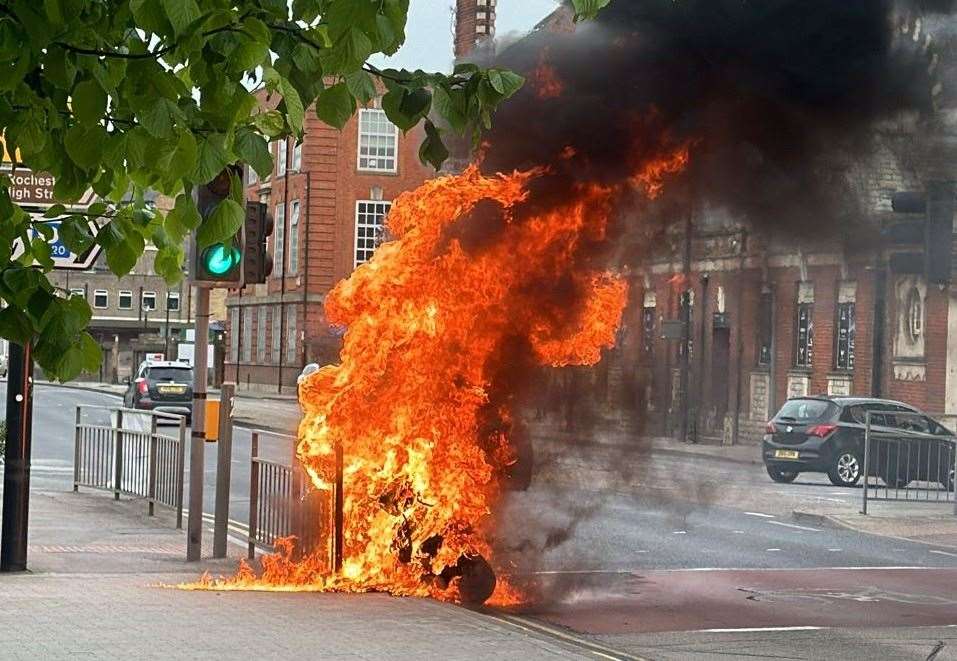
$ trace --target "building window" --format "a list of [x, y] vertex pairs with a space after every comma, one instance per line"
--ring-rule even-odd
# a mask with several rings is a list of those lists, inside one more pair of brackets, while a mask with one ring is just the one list
[[358, 170], [397, 172], [396, 160], [398, 136], [398, 131], [396, 126], [390, 122], [382, 109], [360, 109], [359, 121]]
[[759, 301], [758, 318], [758, 342], [757, 365], [763, 367], [770, 366], [772, 357], [773, 345], [773, 294], [769, 291], [761, 293]]
[[272, 313], [272, 362], [278, 365], [281, 361], [281, 347], [282, 327], [281, 306], [274, 306]]
[[293, 148], [292, 163], [291, 169], [296, 172], [300, 172], [302, 165], [302, 142], [295, 144]]
[[69, 290], [71, 296], [77, 296], [82, 298], [86, 298], [86, 293], [84, 288], [72, 288]]
[[277, 177], [281, 177], [285, 175], [287, 170], [288, 146], [288, 139], [284, 139], [276, 142], [277, 148]]
[[118, 293], [118, 309], [123, 310], [132, 310], [133, 306], [133, 293], [129, 290], [120, 290]]
[[906, 312], [907, 316], [906, 320], [908, 337], [912, 343], [919, 341], [923, 333], [923, 303], [920, 291], [914, 286], [907, 295]]
[[98, 289], [94, 291], [93, 307], [97, 309], [104, 309], [108, 308], [108, 304], [109, 298], [107, 290]]
[[246, 307], [243, 311], [241, 342], [241, 351], [242, 361], [247, 363], [251, 361], [252, 345], [252, 307]]
[[372, 256], [375, 250], [382, 241], [386, 216], [391, 206], [391, 202], [373, 201], [357, 201], [356, 222], [355, 265], [357, 266], [368, 261]]
[[856, 323], [855, 316], [855, 302], [847, 302], [838, 304], [838, 322], [836, 338], [836, 369], [853, 370], [854, 366], [854, 351]]
[[642, 311], [642, 349], [645, 356], [652, 356], [654, 349], [656, 313], [656, 307], [645, 306]]
[[257, 362], [266, 363], [266, 336], [267, 316], [265, 307], [259, 307], [257, 314], [257, 339], [256, 344]]
[[179, 311], [180, 307], [180, 292], [167, 292], [167, 311]]
[[142, 295], [142, 299], [141, 306], [144, 311], [150, 311], [156, 309], [156, 291], [144, 291]]
[[258, 175], [255, 169], [252, 166], [248, 165], [246, 167], [246, 184], [251, 185], [257, 183], [258, 179]]
[[295, 364], [297, 361], [297, 353], [299, 344], [297, 330], [297, 311], [295, 308], [287, 309], [287, 323], [286, 356], [286, 364]]
[[813, 359], [813, 303], [799, 303], [797, 311], [797, 341], [795, 365], [798, 367], [811, 367]]
[[290, 246], [289, 251], [289, 270], [290, 274], [297, 274], [299, 257], [299, 235], [298, 226], [300, 214], [300, 203], [297, 199], [291, 202], [290, 215], [289, 242]]
[[285, 237], [285, 205], [277, 205], [274, 218], [275, 218], [273, 241], [274, 255], [273, 260], [274, 266], [274, 276], [279, 277], [285, 275], [284, 261], [283, 257]]
[[230, 339], [230, 352], [231, 362], [235, 363], [238, 362], [239, 352], [239, 346], [240, 330], [239, 326], [240, 318], [239, 308], [233, 308], [229, 311], [230, 319], [229, 331]]

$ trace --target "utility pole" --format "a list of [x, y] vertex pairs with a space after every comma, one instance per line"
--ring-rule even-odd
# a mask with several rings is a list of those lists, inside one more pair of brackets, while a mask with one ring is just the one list
[[32, 428], [32, 371], [33, 366], [31, 346], [29, 342], [24, 345], [10, 342], [9, 349], [6, 422], [7, 426], [7, 439], [4, 458], [3, 503], [2, 529], [0, 533], [0, 572], [26, 571], [27, 565], [27, 550]]
[[692, 249], [693, 206], [689, 203], [685, 225], [685, 237], [683, 261], [683, 281], [680, 301], [681, 325], [680, 366], [679, 385], [681, 402], [680, 417], [680, 437], [683, 442], [689, 442], [690, 399], [689, 395], [690, 383], [690, 362], [689, 349], [691, 337], [691, 295], [690, 280]]
[[235, 384], [223, 383], [221, 387], [219, 429], [217, 452], [217, 470], [214, 527], [213, 558], [225, 558], [227, 554], [227, 538], [228, 528], [232, 449], [232, 418], [233, 400], [235, 392]]

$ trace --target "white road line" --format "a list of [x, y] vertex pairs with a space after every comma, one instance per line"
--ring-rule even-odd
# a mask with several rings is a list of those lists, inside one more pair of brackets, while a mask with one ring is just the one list
[[684, 535], [682, 534], [687, 534], [687, 531], [674, 531], [673, 534], [680, 535], [678, 534]]
[[766, 632], [806, 631], [820, 630], [826, 628], [817, 626], [790, 626], [786, 627], [766, 627], [744, 628], [722, 628], [695, 630], [699, 633], [743, 633]]
[[741, 530], [734, 530], [733, 533], [736, 534], [744, 534], [745, 531]]
[[746, 511], [744, 514], [751, 516], [765, 518], [776, 518], [772, 515], [765, 514], [763, 513]]
[[817, 532], [821, 532], [821, 529], [809, 527], [777, 521], [766, 521], [766, 523], [799, 530]]
[[778, 552], [782, 550], [779, 548], [769, 548], [765, 550], [767, 551], [765, 552]]
[[929, 550], [929, 553], [933, 553], [934, 554], [948, 556], [957, 558], [957, 553], [935, 550]]
[[826, 549], [830, 552], [840, 552], [843, 550], [839, 548], [828, 548], [830, 549]]

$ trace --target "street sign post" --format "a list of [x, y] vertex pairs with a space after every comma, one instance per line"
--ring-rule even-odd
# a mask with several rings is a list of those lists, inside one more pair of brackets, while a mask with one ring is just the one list
[[[72, 253], [61, 241], [59, 232], [60, 221], [56, 219], [47, 219], [46, 225], [53, 230], [53, 238], [49, 241], [51, 257], [54, 263], [54, 270], [85, 270], [91, 267], [101, 252], [102, 246], [94, 242], [88, 249], [81, 254]], [[17, 260], [24, 252], [23, 239], [17, 238], [14, 243], [12, 257]], [[94, 221], [88, 220], [88, 227], [90, 234], [95, 238], [100, 228]], [[41, 235], [37, 229], [31, 230], [32, 239]], [[38, 218], [43, 218], [41, 213], [30, 214]]]

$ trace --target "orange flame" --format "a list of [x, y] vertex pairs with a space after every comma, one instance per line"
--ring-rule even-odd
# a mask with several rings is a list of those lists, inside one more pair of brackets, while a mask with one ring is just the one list
[[[517, 460], [510, 436], [517, 431], [509, 405], [492, 401], [493, 370], [505, 344], [522, 337], [536, 362], [550, 366], [589, 365], [599, 361], [602, 348], [613, 346], [628, 295], [623, 277], [609, 272], [573, 269], [579, 247], [605, 241], [619, 189], [579, 184], [559, 205], [531, 216], [514, 213], [528, 196], [528, 184], [546, 170], [483, 176], [474, 165], [460, 175], [435, 179], [396, 199], [388, 218], [389, 233], [396, 239], [379, 247], [372, 259], [335, 287], [326, 299], [326, 317], [330, 324], [346, 327], [339, 364], [324, 366], [299, 387], [304, 416], [299, 429], [298, 458], [316, 493], [330, 495], [336, 482], [336, 454], [341, 449], [343, 490], [343, 558], [341, 572], [333, 574], [322, 550], [297, 559], [292, 538], [278, 541], [276, 554], [264, 557], [259, 576], [244, 562], [234, 577], [214, 580], [207, 576], [185, 589], [308, 591], [385, 591], [397, 595], [432, 596], [452, 601], [462, 600], [463, 560], [485, 559], [500, 576], [488, 603], [502, 605], [521, 603], [522, 595], [504, 576], [491, 547], [491, 514], [499, 503], [507, 468]], [[629, 180], [652, 197], [660, 192], [663, 178], [687, 165], [688, 145], [645, 165]], [[474, 248], [457, 235], [463, 221], [475, 226], [489, 206], [503, 215], [493, 242]], [[575, 292], [566, 306], [543, 306], [531, 283], [556, 281], [567, 278]], [[328, 513], [314, 523], [317, 530], [328, 531]]]
[[537, 68], [530, 73], [529, 80], [537, 96], [541, 100], [547, 100], [559, 97], [564, 93], [564, 84], [560, 78], [555, 68], [548, 64], [547, 59], [548, 51], [546, 48], [542, 53]]

